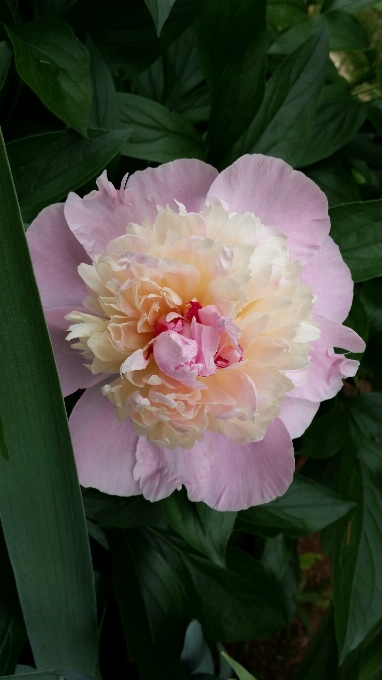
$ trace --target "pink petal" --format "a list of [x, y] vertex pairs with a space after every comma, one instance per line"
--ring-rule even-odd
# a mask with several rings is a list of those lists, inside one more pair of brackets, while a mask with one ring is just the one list
[[150, 500], [159, 500], [169, 495], [183, 483], [191, 501], [203, 501], [211, 507], [223, 511], [235, 511], [268, 502], [285, 493], [293, 478], [294, 464], [294, 453], [290, 436], [285, 426], [279, 419], [275, 419], [268, 428], [265, 438], [261, 441], [241, 446], [234, 444], [222, 435], [205, 432], [203, 442], [196, 442], [192, 449], [186, 450], [179, 448], [169, 451], [140, 438], [137, 448], [137, 465], [134, 471], [135, 478], [139, 480], [144, 496]]
[[89, 258], [68, 227], [64, 214], [64, 203], [58, 203], [43, 209], [30, 226], [26, 234], [34, 270], [44, 308], [48, 309], [73, 305], [82, 305], [82, 301], [88, 296], [86, 286], [78, 274], [77, 268], [81, 262], [90, 263]]
[[178, 213], [178, 206], [175, 201], [183, 204], [188, 212], [199, 212], [203, 207], [209, 188], [219, 174], [212, 166], [195, 159], [181, 159], [164, 164], [157, 168], [149, 168], [143, 171], [137, 171], [129, 178], [126, 188], [134, 191], [137, 196], [136, 208], [139, 215], [138, 220], [145, 214], [153, 221], [157, 213], [156, 206], [159, 205], [164, 208], [168, 204], [171, 209]]
[[197, 354], [198, 350], [197, 343], [193, 340], [188, 339], [173, 331], [167, 331], [162, 333], [157, 337], [153, 347], [155, 360], [158, 366], [163, 373], [188, 386], [198, 388], [199, 384], [196, 380], [198, 373], [198, 369], [193, 361]]
[[51, 339], [63, 395], [67, 396], [80, 389], [84, 389], [101, 381], [105, 378], [104, 374], [93, 375], [89, 369], [85, 367], [86, 360], [78, 350], [72, 348], [71, 344], [66, 338], [70, 322], [64, 317], [74, 310], [88, 312], [85, 308], [71, 306], [60, 308], [45, 310], [45, 315]]
[[313, 256], [329, 232], [330, 226], [327, 199], [317, 185], [300, 172], [294, 170], [282, 160], [257, 154], [243, 156], [221, 173], [211, 186], [209, 194], [227, 203], [230, 212], [244, 213], [250, 211], [260, 218], [263, 224], [280, 228], [287, 234], [290, 252], [292, 259], [299, 259], [304, 263]]
[[[291, 392], [290, 396], [318, 402], [334, 397], [341, 388], [343, 378], [355, 376], [360, 362], [349, 359], [343, 354], [335, 354], [333, 347], [340, 348], [354, 352], [362, 352], [365, 347], [364, 341], [351, 329], [332, 320], [317, 316], [316, 319], [320, 322], [321, 334], [319, 339], [312, 342], [311, 359], [311, 365], [299, 373], [299, 385]], [[293, 381], [293, 371], [286, 371], [287, 376]], [[305, 380], [301, 381], [301, 376], [305, 376]]]
[[349, 313], [353, 297], [353, 284], [349, 268], [344, 262], [339, 249], [329, 235], [324, 241], [317, 252], [310, 260], [308, 264], [303, 270], [300, 281], [312, 285], [314, 295], [318, 297], [313, 309], [315, 314], [319, 314], [339, 322], [344, 321]]
[[280, 413], [279, 417], [286, 427], [292, 439], [299, 437], [303, 434], [312, 421], [319, 407], [319, 402], [315, 402], [303, 399], [286, 396], [281, 403]]
[[119, 421], [112, 403], [102, 394], [99, 386], [93, 386], [86, 391], [76, 404], [70, 417], [69, 424], [79, 479], [82, 486], [96, 488], [106, 493], [121, 496], [129, 496], [141, 494], [140, 489], [133, 476], [133, 470], [135, 463], [135, 454], [138, 438], [135, 433], [130, 419]]

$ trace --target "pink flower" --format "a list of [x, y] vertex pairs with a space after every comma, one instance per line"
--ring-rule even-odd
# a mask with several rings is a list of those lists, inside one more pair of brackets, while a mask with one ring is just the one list
[[356, 352], [364, 350], [364, 342], [342, 323], [350, 310], [353, 288], [350, 273], [331, 237], [326, 197], [313, 182], [280, 160], [260, 155], [245, 155], [219, 175], [213, 168], [197, 160], [181, 160], [133, 174], [117, 191], [104, 174], [97, 180], [98, 188], [83, 199], [73, 193], [62, 203], [45, 208], [27, 231], [30, 250], [52, 340], [64, 395], [87, 388], [72, 412], [70, 426], [80, 482], [110, 494], [126, 496], [141, 494], [155, 502], [185, 485], [191, 501], [202, 501], [219, 510], [237, 510], [269, 501], [284, 493], [292, 480], [294, 468], [292, 438], [300, 436], [312, 420], [321, 401], [333, 397], [341, 387], [343, 378], [355, 375], [358, 363], [334, 352], [333, 346]]

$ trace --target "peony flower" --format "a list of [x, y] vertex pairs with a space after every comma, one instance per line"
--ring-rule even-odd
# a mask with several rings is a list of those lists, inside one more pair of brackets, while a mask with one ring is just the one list
[[359, 363], [333, 351], [335, 347], [360, 353], [365, 344], [352, 330], [342, 325], [351, 307], [353, 287], [350, 273], [331, 237], [326, 197], [312, 181], [279, 159], [247, 154], [219, 175], [215, 169], [197, 160], [180, 160], [134, 174], [117, 191], [104, 174], [97, 181], [98, 189], [82, 199], [72, 192], [64, 203], [44, 208], [26, 233], [51, 336], [64, 395], [86, 387], [69, 420], [80, 483], [105, 492], [125, 496], [140, 494], [154, 502], [185, 486], [191, 501], [202, 501], [219, 510], [237, 510], [269, 501], [286, 492], [295, 471], [292, 439], [301, 435], [313, 419], [320, 402], [337, 394], [344, 378], [355, 374]]

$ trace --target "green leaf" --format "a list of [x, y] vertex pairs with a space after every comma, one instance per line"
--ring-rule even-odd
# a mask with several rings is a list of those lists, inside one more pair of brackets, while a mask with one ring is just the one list
[[143, 496], [137, 496], [124, 498], [101, 493], [100, 491], [93, 489], [82, 489], [86, 515], [102, 527], [107, 528], [133, 528], [138, 526], [151, 525], [167, 527], [160, 502], [152, 503], [144, 499]]
[[20, 77], [36, 94], [41, 99], [45, 106], [68, 125], [86, 137], [91, 102], [90, 61], [88, 50], [75, 36], [69, 24], [59, 19], [40, 19], [24, 23], [16, 29], [5, 28], [13, 45], [17, 70]]
[[297, 673], [293, 680], [339, 680], [338, 665], [338, 654], [334, 626], [333, 610], [331, 606], [327, 611], [309, 647], [307, 652], [298, 668]]
[[[360, 297], [357, 294], [353, 299], [353, 303], [348, 316], [343, 324], [352, 329], [367, 343], [369, 332], [369, 320], [367, 312]], [[363, 354], [362, 352], [360, 353], [351, 353], [347, 354], [347, 357], [353, 359], [361, 361]]]
[[366, 106], [353, 97], [342, 87], [330, 85], [323, 88], [319, 100], [310, 142], [298, 166], [310, 165], [331, 155], [347, 144], [359, 129], [365, 120], [367, 111]]
[[[349, 519], [339, 522], [335, 529], [335, 546], [333, 580], [334, 589], [333, 596], [335, 615], [336, 634], [342, 661], [361, 644], [380, 619], [382, 606], [382, 593], [379, 586], [382, 576], [382, 532], [380, 520], [382, 512], [380, 446], [378, 442], [373, 441], [373, 430], [381, 432], [381, 426], [374, 422], [377, 406], [380, 408], [381, 399], [375, 400], [363, 399], [375, 395], [363, 395], [362, 398], [352, 398], [353, 403], [352, 416], [358, 425], [372, 425], [373, 429], [367, 433], [356, 427], [352, 428], [354, 446], [350, 444], [344, 451], [340, 477], [340, 490], [342, 495], [350, 500], [357, 502], [357, 507]], [[372, 403], [373, 418], [362, 412], [368, 404]]]
[[334, 406], [329, 412], [324, 415], [318, 415], [312, 422], [303, 435], [301, 441], [301, 453], [317, 459], [324, 459], [335, 456], [341, 449], [347, 440], [349, 423], [344, 410], [337, 400]]
[[221, 652], [222, 655], [229, 663], [239, 679], [240, 680], [257, 680], [254, 676], [245, 670], [243, 666], [233, 659], [225, 652]]
[[292, 621], [295, 610], [295, 597], [297, 590], [299, 579], [299, 566], [296, 549], [295, 542], [280, 533], [278, 536], [266, 539], [260, 561], [263, 566], [279, 585], [283, 598], [285, 611], [285, 615], [288, 625]]
[[198, 26], [198, 33], [201, 63], [207, 82], [211, 91], [211, 108], [208, 138], [209, 157], [215, 165], [219, 165], [239, 137], [244, 132], [258, 109], [264, 95], [267, 39], [266, 34], [266, 2], [262, 0], [226, 0], [222, 3], [217, 0], [205, 0]]
[[314, 482], [308, 478], [296, 474], [293, 481], [287, 492], [282, 497], [263, 505], [253, 507], [239, 513], [236, 528], [265, 536], [275, 536], [281, 532], [292, 537], [314, 533], [346, 515], [354, 507], [351, 502], [344, 500], [331, 490]]
[[85, 139], [72, 130], [66, 130], [36, 135], [9, 143], [7, 149], [22, 213], [26, 222], [31, 221], [42, 208], [65, 197], [69, 192], [77, 189], [91, 179], [99, 175], [108, 163], [117, 155], [134, 130], [131, 126], [123, 130], [106, 131], [89, 130], [89, 138]]
[[135, 130], [120, 152], [124, 155], [160, 163], [171, 161], [180, 158], [195, 158], [204, 159], [204, 144], [202, 138], [190, 122], [175, 112], [171, 112], [165, 107], [157, 103], [134, 94], [124, 93], [118, 93], [122, 125], [134, 126]]
[[193, 503], [188, 500], [185, 489], [174, 493], [162, 501], [162, 506], [169, 524], [192, 546], [207, 556], [215, 563], [224, 566], [227, 543], [232, 532], [236, 517], [236, 512], [219, 512], [212, 509], [203, 503]]
[[42, 670], [62, 666], [69, 666], [93, 674], [97, 660], [97, 628], [93, 574], [85, 518], [58, 376], [25, 238], [23, 226], [2, 137], [0, 143], [0, 264], [2, 279], [0, 306], [6, 311], [0, 327], [1, 361], [0, 410], [9, 459], [0, 456], [0, 514], [30, 642], [37, 667]]
[[323, 161], [312, 167], [308, 168], [304, 168], [304, 173], [314, 181], [321, 189], [326, 194], [330, 207], [346, 203], [356, 202], [360, 200], [359, 192], [356, 184], [351, 174], [344, 169], [338, 162], [331, 160]]
[[[182, 668], [179, 660], [186, 628], [188, 623], [186, 614], [183, 610], [182, 584], [158, 551], [152, 548], [142, 534], [133, 530], [128, 532], [115, 531], [110, 533], [110, 544], [113, 561], [113, 586], [124, 629], [127, 647], [132, 657], [139, 662], [141, 680], [186, 680], [188, 675]], [[174, 647], [177, 653], [174, 659]], [[164, 654], [161, 646], [165, 645]]]
[[307, 19], [307, 9], [304, 0], [289, 0], [285, 1], [279, 0], [268, 0], [267, 5], [267, 19], [276, 25], [286, 27], [295, 25]]
[[202, 628], [200, 624], [197, 620], [192, 620], [187, 628], [184, 644], [181, 656], [181, 661], [187, 672], [193, 675], [202, 674], [214, 674], [214, 664], [211, 652], [204, 638]]
[[175, 0], [145, 0], [145, 3], [149, 10], [153, 18], [157, 33], [158, 37], [160, 35], [162, 28], [168, 17], [170, 13]]
[[5, 83], [7, 76], [12, 57], [12, 51], [9, 45], [6, 41], [1, 41], [0, 44], [0, 90], [2, 89]]
[[89, 51], [91, 60], [90, 65], [92, 89], [92, 98], [89, 119], [89, 127], [98, 128], [102, 128], [110, 130], [121, 128], [118, 102], [115, 86], [111, 74], [104, 61], [99, 51], [88, 35], [86, 43], [86, 46]]
[[0, 572], [1, 576], [0, 581], [0, 674], [13, 674], [21, 651], [27, 638], [13, 573], [8, 554], [1, 525], [0, 526]]
[[372, 639], [369, 643], [364, 645], [361, 654], [359, 675], [357, 680], [379, 680], [379, 675], [375, 678], [375, 674], [382, 670], [382, 631], [378, 630], [377, 634]]
[[321, 27], [327, 25], [329, 32], [329, 46], [331, 50], [363, 50], [369, 48], [369, 40], [365, 30], [355, 17], [345, 12], [337, 11], [332, 11], [326, 14], [320, 14], [312, 18], [298, 24], [281, 35], [271, 46], [269, 50], [269, 54], [289, 54], [295, 50], [300, 46]]
[[330, 209], [329, 213], [331, 221], [331, 236], [340, 248], [342, 256], [351, 271], [352, 277], [355, 282], [364, 281], [382, 275], [382, 199], [373, 201], [367, 201], [334, 207]]
[[299, 163], [310, 140], [318, 98], [326, 74], [328, 54], [328, 35], [324, 27], [308, 40], [280, 65], [267, 83], [264, 98], [260, 108], [246, 132], [237, 143], [229, 157], [231, 162], [246, 153], [262, 153], [281, 158], [293, 166]]
[[[77, 671], [69, 669], [70, 670], [52, 670], [44, 672], [22, 673], [17, 675], [17, 680], [94, 680], [94, 678]], [[9, 676], [1, 676], [0, 680], [9, 680]]]
[[342, 10], [346, 12], [357, 12], [369, 6], [377, 4], [377, 0], [333, 0], [329, 10]]

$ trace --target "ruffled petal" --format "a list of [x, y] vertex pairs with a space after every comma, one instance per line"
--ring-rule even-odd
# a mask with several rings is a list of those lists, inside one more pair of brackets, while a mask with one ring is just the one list
[[294, 398], [287, 396], [282, 400], [279, 417], [287, 428], [292, 439], [299, 437], [303, 434], [312, 421], [319, 407], [319, 402], [315, 402], [304, 399]]
[[317, 252], [302, 272], [301, 281], [312, 286], [313, 292], [317, 299], [313, 308], [314, 313], [324, 316], [338, 322], [344, 321], [349, 313], [353, 297], [353, 283], [349, 269], [343, 260], [339, 248], [329, 235], [324, 241]]
[[290, 436], [284, 424], [279, 419], [275, 419], [268, 428], [266, 435], [262, 441], [240, 446], [232, 443], [223, 435], [205, 432], [203, 442], [196, 442], [192, 450], [184, 450], [178, 447], [170, 451], [149, 442], [144, 438], [140, 438], [137, 448], [137, 464], [133, 474], [139, 483], [145, 497], [153, 501], [166, 497], [182, 484], [186, 487], [190, 501], [202, 501], [215, 509], [222, 511], [236, 511], [268, 502], [285, 493], [293, 478], [294, 464], [294, 453]]
[[26, 234], [34, 271], [43, 305], [45, 309], [50, 309], [75, 305], [82, 305], [82, 301], [88, 296], [86, 286], [78, 274], [77, 268], [81, 262], [90, 263], [89, 259], [83, 248], [70, 231], [64, 215], [64, 203], [50, 205], [42, 211], [31, 224]]
[[264, 225], [277, 227], [286, 232], [291, 259], [299, 259], [303, 264], [314, 255], [329, 232], [330, 227], [327, 198], [316, 184], [302, 173], [294, 170], [282, 160], [257, 154], [243, 156], [221, 173], [211, 186], [209, 194], [218, 198], [227, 204], [230, 212], [244, 213], [250, 211], [260, 218]]
[[[342, 387], [342, 379], [349, 377], [353, 377], [358, 370], [359, 362], [348, 358], [343, 354], [334, 353], [334, 347], [356, 352], [363, 352], [365, 348], [365, 343], [353, 330], [332, 320], [318, 316], [314, 318], [320, 322], [321, 335], [319, 339], [314, 341], [310, 352], [311, 364], [297, 373], [298, 385], [290, 394], [291, 396], [318, 402], [334, 397]], [[285, 371], [286, 375], [297, 384], [294, 380], [293, 371]]]
[[73, 349], [70, 342], [66, 340], [70, 323], [64, 316], [75, 310], [78, 311], [88, 312], [85, 308], [71, 306], [62, 308], [52, 309], [45, 310], [45, 316], [50, 335], [61, 385], [62, 392], [65, 397], [80, 389], [84, 389], [96, 384], [105, 378], [105, 374], [99, 374], [95, 375], [84, 365], [86, 361], [82, 355], [78, 350]]
[[166, 208], [167, 203], [171, 209], [178, 212], [177, 202], [183, 204], [188, 212], [199, 212], [203, 207], [209, 188], [218, 175], [216, 169], [209, 165], [196, 159], [180, 159], [164, 164], [157, 168], [149, 168], [143, 171], [137, 171], [128, 179], [126, 190], [132, 190], [136, 195], [136, 208], [138, 215], [137, 222], [146, 214], [152, 221], [157, 213], [156, 205]]
[[108, 399], [102, 394], [99, 386], [88, 388], [76, 404], [69, 419], [69, 424], [79, 479], [82, 486], [96, 488], [105, 493], [121, 496], [129, 496], [141, 494], [139, 486], [133, 476], [133, 469], [136, 461], [135, 454], [138, 438], [134, 431], [131, 420], [119, 421], [114, 407]]

